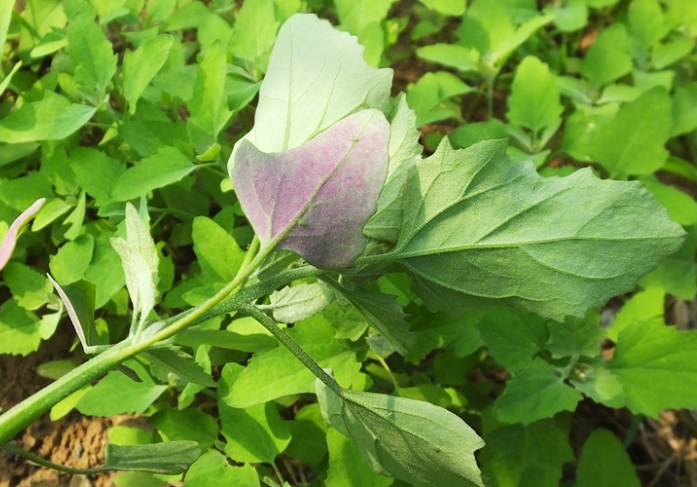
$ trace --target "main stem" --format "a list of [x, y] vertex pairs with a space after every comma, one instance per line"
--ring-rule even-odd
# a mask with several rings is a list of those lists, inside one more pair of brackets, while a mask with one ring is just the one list
[[[227, 297], [236, 293], [269, 253], [273, 250], [273, 246], [264, 247], [253, 259], [246, 259], [236, 277], [210, 299], [161, 330], [151, 335], [143, 337], [130, 337], [79, 366], [38, 392], [16, 405], [0, 416], [0, 446], [4, 445], [14, 438], [22, 429], [39, 417], [60, 401], [129, 358], [145, 350], [151, 346], [170, 337], [199, 319]], [[256, 247], [251, 246], [249, 256]]]

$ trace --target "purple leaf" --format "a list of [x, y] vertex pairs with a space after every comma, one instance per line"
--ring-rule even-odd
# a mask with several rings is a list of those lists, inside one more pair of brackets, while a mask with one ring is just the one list
[[38, 212], [47, 199], [41, 198], [35, 202], [26, 210], [17, 217], [9, 228], [4, 238], [0, 244], [0, 271], [7, 264], [13, 252], [19, 234], [28, 221]]
[[262, 153], [251, 142], [244, 140], [239, 146], [231, 173], [239, 200], [262, 245], [292, 250], [317, 267], [330, 269], [350, 266], [362, 253], [366, 244], [362, 229], [369, 217], [375, 212], [378, 197], [385, 181], [388, 163], [389, 123], [378, 109], [367, 109], [348, 116], [301, 146], [279, 153]]

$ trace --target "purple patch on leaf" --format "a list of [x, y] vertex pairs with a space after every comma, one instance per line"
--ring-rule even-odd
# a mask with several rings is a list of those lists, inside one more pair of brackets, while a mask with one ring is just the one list
[[263, 246], [280, 239], [276, 247], [295, 251], [313, 265], [327, 269], [348, 267], [361, 255], [367, 243], [361, 229], [376, 210], [377, 201], [387, 175], [388, 159], [389, 124], [380, 110], [367, 109], [346, 117], [301, 146], [279, 153], [263, 153], [247, 140], [241, 142], [236, 154], [231, 176], [240, 202]]

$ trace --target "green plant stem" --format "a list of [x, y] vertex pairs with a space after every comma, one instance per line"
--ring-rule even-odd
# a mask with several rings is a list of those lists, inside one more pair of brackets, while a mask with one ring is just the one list
[[275, 321], [257, 308], [249, 305], [245, 305], [238, 308], [238, 309], [256, 320], [260, 323], [268, 330], [319, 379], [331, 390], [341, 397], [343, 397], [343, 388], [328, 374], [323, 370], [321, 366], [310, 357], [286, 332], [281, 329]]
[[625, 450], [629, 448], [633, 442], [635, 438], [638, 431], [640, 425], [645, 415], [637, 414], [632, 417], [632, 420], [623, 441], [623, 446]]
[[236, 277], [215, 295], [199, 306], [170, 324], [148, 335], [148, 329], [135, 339], [130, 337], [81, 365], [43, 389], [16, 405], [0, 416], [0, 445], [4, 445], [25, 427], [63, 399], [113, 368], [125, 360], [170, 337], [195, 322], [231, 294], [236, 293], [272, 250], [273, 245], [260, 250], [246, 266], [242, 266]]
[[400, 396], [400, 387], [396, 379], [389, 366], [384, 359], [380, 356], [376, 354], [376, 360], [381, 364], [383, 368], [388, 374], [393, 385], [394, 389], [394, 393], [398, 396]]
[[105, 469], [98, 468], [96, 469], [79, 469], [56, 464], [19, 447], [12, 443], [7, 443], [1, 447], [17, 455], [27, 459], [36, 464], [41, 466], [50, 468], [60, 472], [75, 475], [91, 475], [105, 471]]

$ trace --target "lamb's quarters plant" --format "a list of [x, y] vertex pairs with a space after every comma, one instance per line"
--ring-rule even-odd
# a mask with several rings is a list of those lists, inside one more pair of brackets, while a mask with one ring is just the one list
[[[392, 70], [384, 67], [396, 52], [389, 50], [408, 18], [386, 18], [392, 2], [335, 2], [335, 12], [321, 0], [306, 3], [339, 19], [341, 32], [312, 14], [298, 0], [246, 0], [238, 10], [232, 2], [103, 2], [35, 0], [6, 17], [13, 3], [0, 0], [0, 39], [7, 35], [1, 90], [10, 89], [0, 108], [0, 268], [11, 298], [0, 306], [0, 352], [27, 355], [53, 334], [65, 313], [88, 360], [43, 363], [38, 372], [55, 382], [0, 415], [0, 445], [39, 464], [52, 465], [11, 440], [48, 409], [53, 420], [75, 409], [87, 415], [145, 414], [154, 429], [111, 427], [105, 465], [86, 471], [51, 465], [69, 473], [133, 470], [117, 477], [118, 486], [154, 485], [183, 480], [185, 486], [238, 485], [389, 486], [558, 486], [564, 463], [575, 460], [568, 438], [569, 414], [584, 397], [611, 407], [654, 418], [665, 408], [697, 406], [695, 352], [695, 334], [664, 326], [665, 290], [687, 299], [694, 297], [695, 201], [651, 173], [658, 167], [697, 181], [693, 166], [677, 157], [672, 141], [694, 131], [692, 84], [679, 84], [697, 31], [687, 0], [618, 2], [601, 0], [561, 2], [539, 11], [534, 2], [423, 1], [413, 39], [423, 39], [460, 17], [456, 43], [420, 47], [418, 56], [458, 69], [426, 74], [404, 94], [391, 98]], [[610, 462], [631, 478], [630, 459], [615, 436], [602, 429], [594, 431], [579, 454], [578, 485], [616, 484]], [[455, 98], [486, 94], [490, 117], [496, 113], [498, 89], [510, 81], [506, 119], [461, 126], [439, 142], [435, 132], [424, 138], [434, 150], [424, 159], [416, 127], [448, 118], [468, 121]], [[572, 58], [591, 9], [626, 9], [579, 59]], [[599, 327], [600, 309], [611, 297], [632, 291], [638, 279], [645, 288], [628, 299], [609, 330]], [[617, 178], [641, 177], [638, 182], [597, 178], [590, 169], [545, 167], [563, 153], [598, 164], [593, 170]], [[508, 370], [506, 385], [469, 380], [494, 366]], [[563, 33], [563, 52], [552, 49], [550, 22]], [[617, 344], [610, 360], [600, 352], [605, 337]], [[32, 232], [19, 232], [33, 216]], [[247, 106], [258, 93], [256, 109]]]

